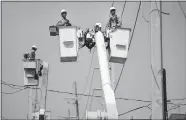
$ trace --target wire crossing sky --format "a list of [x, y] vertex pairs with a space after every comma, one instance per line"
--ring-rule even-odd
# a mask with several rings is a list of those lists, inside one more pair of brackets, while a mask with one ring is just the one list
[[[93, 52], [90, 54], [89, 50], [85, 48], [79, 50], [77, 62], [71, 63], [60, 63], [59, 53], [59, 42], [58, 37], [51, 37], [49, 34], [49, 25], [55, 25], [60, 18], [60, 13], [61, 9], [66, 9], [68, 13], [67, 17], [74, 26], [79, 26], [84, 30], [88, 28], [92, 29], [96, 22], [102, 23], [103, 29], [104, 30], [107, 22], [112, 1], [108, 2], [2, 2], [2, 80], [8, 84], [18, 85], [23, 86], [23, 68], [22, 63], [23, 53], [28, 52], [32, 45], [36, 45], [38, 49], [36, 57], [48, 62], [50, 66], [48, 82], [48, 89], [47, 100], [47, 110], [51, 112], [51, 116], [57, 117], [62, 116], [67, 117], [69, 107], [72, 116], [77, 115], [73, 104], [66, 104], [66, 100], [63, 98], [75, 96], [72, 94], [56, 94], [64, 91], [68, 92], [72, 90], [73, 81], [77, 81], [77, 85], [78, 93], [82, 94], [89, 95], [89, 90], [91, 85], [91, 94], [94, 88], [101, 88], [101, 79], [99, 70], [94, 70], [94, 78], [91, 84], [91, 79], [94, 68], [99, 68], [96, 48], [92, 62], [91, 61]], [[142, 2], [138, 17], [132, 42], [126, 63], [125, 63], [119, 83], [115, 94], [116, 98], [132, 98], [138, 100], [144, 100], [151, 101], [152, 74], [150, 60], [150, 37], [149, 27], [150, 23], [144, 20], [150, 20], [150, 6], [149, 2]], [[186, 98], [186, 33], [186, 23], [184, 14], [186, 11], [186, 2], [180, 2], [181, 8], [178, 2], [163, 2], [163, 12], [170, 14], [168, 15], [163, 15], [163, 63], [167, 73], [167, 99], [179, 99]], [[28, 108], [28, 91], [26, 89], [10, 95], [2, 94], [2, 116], [7, 119], [23, 119], [27, 118]], [[132, 115], [134, 119], [150, 118], [152, 112], [147, 107], [134, 111], [131, 109], [135, 109], [141, 106], [146, 106], [150, 103], [144, 102], [138, 102], [130, 100], [125, 100], [117, 99], [117, 104], [119, 115], [131, 110], [133, 111], [122, 115], [118, 118], [131, 118]], [[139, 2], [128, 2], [127, 0], [122, 18], [123, 27], [129, 28], [133, 29], [139, 5]], [[125, 1], [119, 2], [114, 1], [113, 5], [116, 9], [117, 15], [122, 15], [123, 7]], [[87, 97], [82, 97], [79, 102], [80, 116], [83, 116], [86, 105]], [[11, 93], [20, 89], [14, 89], [3, 83], [2, 86], [2, 92]], [[116, 64], [115, 79], [118, 80], [122, 68], [122, 64]], [[93, 111], [100, 109], [100, 103], [93, 101], [91, 109]], [[176, 104], [186, 104], [186, 99], [180, 100], [170, 101]], [[173, 109], [168, 113], [179, 113], [179, 109], [169, 106], [168, 110]], [[182, 105], [180, 108], [180, 113], [186, 113], [186, 106]], [[98, 91], [96, 93], [97, 96], [103, 96], [102, 92]], [[13, 86], [11, 87], [24, 89], [24, 87]], [[98, 98], [102, 101], [104, 99]], [[86, 85], [86, 91], [84, 89]]]

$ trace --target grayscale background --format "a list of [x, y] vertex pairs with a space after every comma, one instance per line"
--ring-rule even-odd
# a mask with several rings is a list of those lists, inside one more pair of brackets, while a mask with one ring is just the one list
[[[86, 82], [86, 78], [88, 74], [91, 61], [92, 55], [86, 47], [79, 50], [77, 62], [69, 63], [60, 63], [59, 48], [59, 42], [58, 37], [51, 37], [49, 34], [49, 26], [57, 23], [58, 20], [61, 19], [60, 14], [61, 9], [66, 9], [68, 13], [67, 17], [74, 26], [79, 26], [83, 29], [88, 28], [92, 29], [96, 22], [101, 22], [104, 30], [109, 14], [109, 8], [111, 7], [112, 1], [108, 2], [2, 2], [2, 80], [8, 83], [19, 85], [24, 85], [22, 59], [23, 53], [29, 51], [32, 45], [35, 45], [39, 48], [35, 56], [49, 63], [50, 68], [49, 72], [48, 89], [71, 92], [75, 91], [72, 86], [73, 82], [77, 80], [78, 93], [82, 93]], [[139, 15], [130, 50], [116, 93], [116, 97], [120, 97], [134, 99], [151, 100], [152, 73], [150, 67], [150, 42], [149, 23], [145, 22], [144, 17], [149, 20], [150, 4], [149, 2], [142, 2], [142, 4]], [[164, 67], [167, 71], [167, 98], [169, 99], [186, 98], [186, 20], [177, 2], [163, 2], [163, 11], [171, 14], [169, 15], [163, 15], [163, 63]], [[6, 94], [2, 94], [2, 116], [8, 119], [26, 119], [28, 112], [28, 90], [24, 90], [17, 93], [8, 95]], [[75, 106], [71, 104], [67, 104], [64, 98], [69, 97], [73, 97], [73, 95], [59, 93], [47, 92], [47, 110], [51, 110], [51, 115], [55, 120], [59, 116], [67, 117], [69, 107], [72, 116], [76, 116]], [[138, 8], [139, 2], [127, 2], [123, 16], [123, 27], [133, 28]], [[117, 107], [120, 114], [143, 105], [147, 105], [148, 103], [125, 100], [117, 100]], [[139, 118], [150, 118], [151, 112], [148, 108], [144, 108], [129, 113], [119, 118]], [[99, 67], [97, 55], [97, 51], [95, 51], [91, 69], [85, 93], [83, 93], [88, 95], [93, 71], [94, 67]], [[99, 70], [95, 70], [94, 75], [91, 92], [93, 88], [101, 88], [101, 82]], [[84, 114], [85, 107], [88, 97], [84, 97], [79, 101], [80, 117]], [[118, 15], [121, 16], [122, 9], [124, 1], [122, 2], [114, 2], [114, 6]], [[103, 108], [95, 97], [93, 98], [92, 111], [98, 110]], [[181, 106], [180, 109], [175, 109], [169, 112], [169, 116], [172, 113], [186, 113], [186, 106]], [[121, 63], [116, 65], [115, 78], [117, 81], [122, 67]], [[2, 84], [2, 92], [12, 92], [16, 90]], [[178, 100], [170, 101], [176, 104], [181, 103], [186, 103], [186, 99], [184, 100]], [[181, 5], [186, 13], [186, 2], [181, 2]], [[96, 92], [96, 95], [103, 95], [103, 92]], [[98, 98], [102, 103], [105, 100]], [[89, 109], [90, 99], [92, 98], [89, 98], [88, 110]], [[170, 109], [172, 105], [168, 105], [168, 109]]]

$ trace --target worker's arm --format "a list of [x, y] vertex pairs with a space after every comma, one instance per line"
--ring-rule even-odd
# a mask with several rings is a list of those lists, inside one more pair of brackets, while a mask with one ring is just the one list
[[62, 22], [61, 20], [59, 21], [58, 21], [56, 25], [57, 27], [60, 26], [64, 26], [65, 25], [67, 21]]
[[117, 17], [117, 22], [118, 20], [117, 27], [121, 27], [122, 25], [122, 23], [120, 17]]
[[108, 21], [107, 20], [106, 28], [110, 29], [110, 17]]

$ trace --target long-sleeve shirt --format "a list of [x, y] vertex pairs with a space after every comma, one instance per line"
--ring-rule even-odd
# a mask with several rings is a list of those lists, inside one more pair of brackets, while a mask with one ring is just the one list
[[57, 34], [59, 34], [59, 26], [71, 26], [71, 24], [68, 19], [64, 19], [64, 18], [60, 20], [59, 20], [56, 25], [57, 29]]
[[110, 16], [106, 26], [107, 28], [111, 28], [112, 30], [112, 28], [121, 27], [122, 23], [120, 18], [116, 15], [112, 16]]
[[69, 20], [67, 19], [62, 18], [62, 19], [58, 21], [56, 25], [57, 27], [60, 26], [71, 26], [71, 24]]

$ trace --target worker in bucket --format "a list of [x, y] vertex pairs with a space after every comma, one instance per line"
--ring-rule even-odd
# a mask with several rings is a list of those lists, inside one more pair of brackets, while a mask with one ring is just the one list
[[84, 36], [85, 44], [84, 44], [90, 51], [91, 53], [91, 50], [94, 46], [95, 45], [93, 41], [93, 36], [92, 32], [88, 29], [90, 28], [87, 28], [84, 34]]
[[122, 23], [120, 19], [116, 14], [116, 10], [115, 7], [111, 7], [110, 10], [110, 14], [109, 19], [106, 26], [106, 36], [109, 37], [109, 33], [113, 31], [115, 29], [122, 26]]
[[26, 60], [34, 61], [35, 59], [35, 53], [37, 49], [35, 45], [33, 45], [30, 52], [29, 53], [25, 53], [24, 56], [24, 60], [22, 61], [28, 61]]
[[96, 23], [94, 27], [95, 31], [95, 33], [99, 31], [101, 31], [101, 23]]
[[37, 47], [34, 45], [33, 45], [29, 56], [31, 61], [34, 61], [35, 59], [36, 54], [34, 53], [37, 51]]
[[71, 25], [70, 21], [66, 18], [67, 14], [67, 11], [64, 9], [61, 10], [61, 15], [62, 19], [58, 21], [56, 26], [57, 28], [57, 32], [59, 32], [59, 26], [71, 26]]
[[45, 109], [42, 107], [41, 106], [39, 113], [39, 120], [45, 120]]

